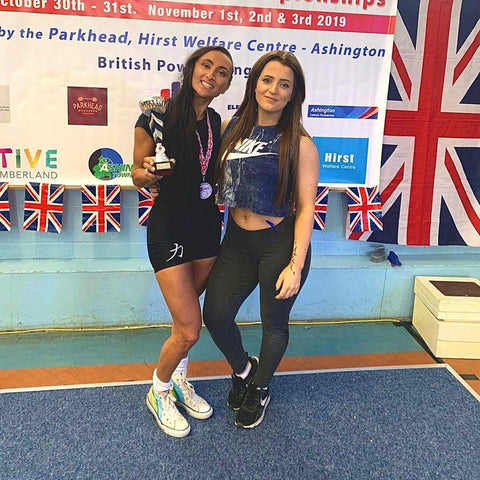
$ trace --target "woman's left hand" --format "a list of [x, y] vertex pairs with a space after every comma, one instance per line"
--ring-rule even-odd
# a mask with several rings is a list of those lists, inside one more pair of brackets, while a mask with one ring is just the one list
[[302, 269], [294, 264], [291, 263], [285, 267], [278, 277], [275, 287], [278, 293], [275, 297], [277, 299], [285, 299], [289, 298], [298, 293], [300, 288], [301, 276], [301, 271]]

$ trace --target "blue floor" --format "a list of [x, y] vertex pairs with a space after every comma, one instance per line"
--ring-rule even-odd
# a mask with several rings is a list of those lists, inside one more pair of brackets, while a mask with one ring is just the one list
[[480, 476], [480, 404], [445, 367], [412, 368], [317, 373], [275, 376], [272, 382], [272, 399], [262, 424], [251, 431], [233, 426], [234, 414], [224, 405], [230, 382], [226, 379], [196, 381], [197, 391], [211, 401], [215, 412], [212, 418], [204, 421], [191, 420], [192, 433], [184, 439], [174, 439], [161, 432], [144, 403], [147, 385], [134, 385], [0, 394], [1, 427], [0, 432], [0, 470], [2, 480], [80, 479], [85, 480], [142, 479], [208, 480], [245, 479], [282, 480], [478, 480]]

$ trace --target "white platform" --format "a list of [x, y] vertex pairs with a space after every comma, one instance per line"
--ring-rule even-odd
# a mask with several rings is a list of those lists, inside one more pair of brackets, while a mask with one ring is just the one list
[[[477, 292], [477, 286], [480, 290], [480, 283], [477, 279], [462, 277], [416, 277], [414, 289], [415, 295], [413, 317], [413, 325], [417, 330], [434, 355], [438, 357], [449, 358], [457, 358], [480, 359], [480, 297]], [[463, 289], [461, 282], [466, 284]], [[462, 291], [467, 293], [462, 296]]]
[[[462, 277], [438, 277], [416, 276], [414, 286], [414, 292], [435, 316], [439, 319], [451, 321], [465, 321], [480, 322], [480, 281], [474, 278]], [[444, 285], [451, 291], [459, 294], [457, 295], [446, 295], [439, 290], [433, 282], [438, 282]], [[463, 290], [460, 284], [466, 284]], [[477, 292], [478, 296], [472, 296]]]

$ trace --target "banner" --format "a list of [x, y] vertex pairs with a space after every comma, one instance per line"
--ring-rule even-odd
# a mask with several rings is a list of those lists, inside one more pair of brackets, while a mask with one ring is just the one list
[[138, 99], [176, 88], [186, 57], [196, 48], [207, 45], [221, 45], [229, 49], [236, 63], [231, 89], [212, 103], [223, 118], [233, 115], [243, 96], [246, 78], [254, 61], [269, 50], [285, 50], [295, 54], [303, 66], [307, 82], [307, 96], [304, 106], [304, 124], [317, 146], [320, 156], [320, 185], [341, 187], [378, 184], [382, 142], [397, 0], [271, 0], [259, 1], [217, 0], [209, 2], [70, 0], [0, 0], [0, 150], [0, 181], [19, 186], [32, 181], [61, 183], [67, 186], [109, 183], [131, 186], [133, 126], [139, 114]]

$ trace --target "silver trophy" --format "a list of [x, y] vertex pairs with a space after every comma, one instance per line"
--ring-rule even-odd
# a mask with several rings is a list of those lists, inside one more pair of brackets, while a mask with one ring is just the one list
[[162, 145], [163, 135], [163, 121], [159, 114], [165, 113], [167, 106], [167, 99], [160, 96], [154, 96], [143, 98], [138, 102], [142, 113], [149, 117], [149, 124], [156, 146], [154, 167], [155, 165], [155, 170], [154, 174], [160, 176], [165, 176], [170, 175], [173, 171], [173, 164], [166, 154], [164, 146]]

